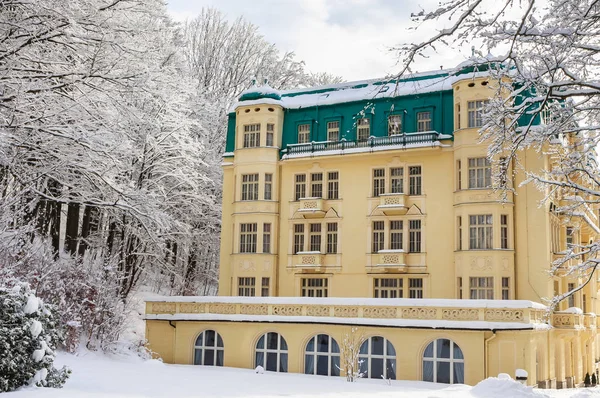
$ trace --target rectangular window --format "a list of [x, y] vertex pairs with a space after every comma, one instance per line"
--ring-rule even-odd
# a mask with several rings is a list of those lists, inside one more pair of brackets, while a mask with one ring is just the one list
[[409, 220], [409, 253], [417, 253], [421, 252], [421, 220]]
[[337, 253], [338, 237], [338, 224], [336, 223], [327, 223], [327, 253], [329, 254], [333, 254]]
[[310, 224], [310, 249], [308, 250], [315, 252], [321, 252], [321, 224]]
[[462, 250], [462, 218], [461, 216], [457, 216], [457, 250]]
[[295, 200], [297, 201], [301, 199], [306, 197], [306, 175], [302, 174], [300, 174], [295, 176]]
[[409, 166], [409, 195], [422, 195], [422, 185], [421, 166]]
[[462, 188], [462, 178], [461, 161], [459, 160], [457, 160], [457, 190], [461, 190]]
[[470, 299], [493, 299], [493, 277], [470, 277]]
[[483, 123], [483, 118], [482, 118], [484, 107], [490, 102], [487, 100], [479, 100], [475, 101], [468, 101], [468, 127], [471, 128], [478, 127], [482, 127]]
[[567, 249], [571, 247], [575, 242], [574, 228], [572, 227], [566, 227], [566, 237]]
[[500, 232], [501, 244], [501, 248], [504, 249], [508, 249], [508, 215], [502, 215], [500, 216], [501, 222], [501, 228]]
[[304, 225], [302, 224], [295, 224], [294, 227], [294, 248], [293, 253], [296, 254], [300, 252], [304, 251]]
[[265, 174], [265, 178], [264, 195], [264, 200], [272, 200], [272, 174]]
[[417, 132], [423, 132], [432, 131], [432, 123], [431, 112], [418, 112], [417, 115]]
[[[570, 308], [575, 307], [575, 293], [571, 293], [568, 297], [568, 307]], [[567, 288], [568, 292], [570, 292], [574, 290], [575, 288], [575, 284], [573, 283], [568, 283]]]
[[510, 298], [510, 279], [507, 277], [502, 277], [502, 300], [509, 300]]
[[323, 184], [323, 174], [321, 173], [312, 173], [311, 176], [311, 197], [316, 198], [322, 198]]
[[391, 178], [391, 189], [390, 193], [403, 193], [403, 180], [404, 182], [403, 175], [403, 168], [393, 168], [390, 170]]
[[266, 146], [273, 146], [274, 144], [274, 124], [269, 123], [268, 125], [267, 123], [266, 136]]
[[462, 277], [458, 277], [457, 280], [457, 297], [458, 299], [462, 299], [463, 298], [462, 285]]
[[328, 297], [328, 278], [301, 278], [301, 297]]
[[493, 234], [492, 215], [471, 215], [469, 218], [469, 249], [481, 249], [488, 250], [493, 248]]
[[339, 197], [339, 173], [337, 172], [329, 172], [328, 175], [328, 199], [332, 200], [340, 198]]
[[260, 146], [260, 124], [251, 124], [249, 125], [244, 125], [243, 147], [245, 148], [256, 147]]
[[392, 115], [388, 117], [388, 135], [391, 136], [401, 134], [402, 130], [402, 126], [401, 115]]
[[456, 104], [456, 128], [459, 129], [461, 128], [461, 109], [460, 104]]
[[384, 249], [384, 221], [374, 221], [373, 224], [373, 234], [372, 249], [372, 253], [378, 253], [379, 251]]
[[390, 221], [390, 250], [403, 250], [403, 221], [394, 220], [396, 221]]
[[270, 296], [270, 278], [268, 277], [264, 277], [262, 278], [261, 291], [261, 295], [262, 297], [266, 297]]
[[421, 278], [409, 278], [409, 298], [413, 298], [419, 299], [423, 298], [423, 279]]
[[357, 120], [357, 139], [360, 140], [367, 140], [370, 136], [370, 120], [366, 118], [362, 118]]
[[403, 298], [403, 278], [374, 278], [374, 298]]
[[304, 143], [309, 143], [310, 141], [310, 124], [302, 124], [298, 126], [298, 142], [299, 144]]
[[484, 157], [479, 158], [472, 158], [468, 159], [469, 189], [480, 188], [487, 188], [491, 187], [491, 165], [490, 160]]
[[244, 223], [240, 225], [240, 253], [257, 253], [257, 223]]
[[259, 174], [246, 174], [242, 176], [242, 193], [241, 200], [245, 201], [248, 200], [258, 200], [258, 188], [259, 184], [258, 180]]
[[385, 193], [385, 169], [374, 169], [373, 172], [373, 196], [376, 197], [380, 196], [380, 195]]
[[253, 277], [239, 277], [238, 280], [238, 296], [244, 296], [251, 297], [255, 296], [255, 278]]
[[339, 141], [340, 122], [338, 121], [334, 121], [332, 122], [328, 122], [327, 125], [327, 137], [328, 141], [335, 142]]
[[263, 225], [263, 253], [269, 253], [272, 251], [270, 250], [271, 244], [271, 225], [270, 223], [266, 223], [264, 224]]

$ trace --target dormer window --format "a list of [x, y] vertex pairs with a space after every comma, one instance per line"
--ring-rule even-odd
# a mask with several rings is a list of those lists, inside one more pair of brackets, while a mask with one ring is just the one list
[[417, 115], [417, 132], [424, 132], [431, 131], [432, 129], [432, 123], [431, 112], [427, 111], [428, 112], [418, 112]]
[[298, 143], [309, 143], [310, 141], [310, 124], [300, 124], [298, 127]]
[[367, 140], [370, 136], [370, 123], [369, 119], [365, 118], [362, 118], [357, 120], [357, 139], [360, 140]]
[[401, 134], [402, 130], [402, 124], [401, 115], [392, 115], [388, 117], [388, 134], [389, 136]]
[[336, 142], [339, 141], [339, 137], [340, 123], [339, 121], [334, 121], [332, 122], [328, 122], [327, 125], [327, 136], [328, 141], [332, 142]]

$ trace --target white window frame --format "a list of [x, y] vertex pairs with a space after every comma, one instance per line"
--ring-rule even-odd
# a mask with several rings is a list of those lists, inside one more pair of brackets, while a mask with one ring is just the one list
[[473, 300], [477, 300], [481, 299], [492, 300], [494, 299], [494, 277], [486, 276], [482, 277], [469, 277], [469, 298]]
[[[300, 281], [301, 297], [328, 297], [329, 287], [329, 278], [310, 278], [301, 278]], [[309, 281], [321, 281], [321, 286], [311, 285]], [[311, 292], [314, 294], [310, 295], [310, 293]]]
[[309, 143], [310, 141], [310, 124], [308, 123], [298, 124], [298, 142], [299, 144], [304, 143]]
[[394, 115], [389, 115], [388, 118], [388, 136], [398, 135], [402, 134], [402, 115], [398, 114]]
[[[208, 329], [201, 332], [196, 339], [194, 343], [194, 365], [209, 366], [224, 366], [224, 347], [223, 340], [220, 335], [216, 331], [211, 329]], [[213, 350], [213, 365], [204, 365], [205, 358], [205, 354], [204, 356], [206, 350]], [[214, 345], [210, 346], [206, 345], [207, 338], [206, 337], [206, 332], [212, 332], [215, 334]], [[199, 349], [201, 352], [200, 363], [197, 363], [196, 358], [196, 353]], [[221, 354], [221, 364], [218, 363], [219, 351]], [[202, 338], [202, 344], [200, 345], [197, 344], [200, 338]]]
[[490, 160], [486, 157], [480, 157], [476, 158], [468, 158], [468, 189], [484, 189], [492, 187], [492, 168]]
[[494, 245], [493, 242], [493, 214], [479, 214], [477, 215], [469, 215], [469, 250], [492, 250]]
[[373, 298], [403, 298], [404, 288], [404, 278], [398, 277], [384, 277], [380, 278], [373, 278]]
[[467, 105], [468, 117], [468, 128], [478, 128], [483, 126], [483, 119], [482, 115], [485, 107], [489, 102], [489, 100], [477, 100], [473, 101], [468, 101]]
[[[257, 341], [255, 348], [255, 366], [262, 366], [267, 371], [266, 361], [267, 363], [267, 357], [269, 353], [273, 354], [273, 353], [277, 354], [277, 368], [274, 372], [287, 372], [288, 370], [289, 359], [287, 342], [281, 334], [276, 332], [267, 332], [260, 337]], [[267, 348], [267, 337], [269, 333], [273, 333], [277, 335], [277, 349]], [[281, 370], [281, 356], [282, 354], [286, 355], [285, 370]], [[258, 356], [259, 352], [263, 354], [263, 359], [262, 363], [263, 364], [259, 363]], [[261, 339], [263, 339], [263, 348], [258, 347]], [[282, 350], [282, 342], [284, 343], [286, 348]]]
[[[324, 333], [320, 333], [312, 337], [306, 344], [304, 352], [304, 373], [307, 374], [329, 376], [340, 376], [341, 358], [339, 345], [335, 339], [329, 335]], [[327, 368], [328, 370], [327, 374], [323, 374], [317, 373], [317, 367], [318, 357], [327, 357], [328, 364]], [[320, 336], [326, 336], [328, 339], [328, 351], [318, 351], [318, 340]], [[312, 356], [313, 362], [313, 369], [307, 369], [306, 362], [306, 356]], [[308, 351], [308, 347], [312, 340], [313, 346], [313, 351]], [[338, 359], [337, 363], [334, 367], [332, 364], [334, 358]]]
[[357, 140], [364, 141], [368, 140], [371, 135], [370, 128], [370, 119], [366, 118], [361, 118], [357, 120]]
[[416, 116], [417, 122], [417, 132], [423, 132], [432, 131], [432, 112], [430, 111], [419, 111]]
[[[382, 359], [383, 363], [384, 379], [388, 379], [388, 373], [387, 360], [393, 360], [394, 380], [397, 378], [397, 357], [395, 348], [389, 340], [382, 336], [371, 336], [363, 342], [358, 352], [363, 352], [362, 347], [367, 343], [367, 353], [365, 354], [359, 353], [359, 361], [364, 361], [367, 367], [365, 375], [368, 378], [375, 378], [379, 379], [381, 375], [377, 375], [377, 377], [373, 377], [371, 370], [372, 359]], [[372, 354], [372, 340], [375, 338], [383, 338], [383, 354]], [[388, 343], [390, 344], [395, 354], [392, 355], [388, 353]]]
[[331, 142], [338, 142], [340, 139], [340, 122], [338, 121], [331, 121], [327, 122], [327, 140]]
[[274, 126], [276, 126], [272, 123], [268, 123], [266, 126], [266, 146], [274, 146]]
[[260, 123], [256, 123], [243, 126], [244, 131], [243, 136], [243, 148], [251, 148], [260, 146], [260, 133], [261, 127]]
[[[454, 381], [454, 364], [459, 363], [463, 363], [463, 380], [465, 375], [464, 366], [465, 363], [464, 358], [464, 354], [462, 350], [453, 340], [440, 338], [433, 341], [428, 344], [423, 352], [421, 368], [422, 370], [424, 362], [433, 362], [433, 382], [437, 384], [437, 376], [438, 362], [444, 362], [450, 364], [449, 369], [450, 375], [450, 384], [460, 383], [464, 383], [464, 380], [460, 381]], [[443, 340], [447, 340], [451, 342], [450, 349], [450, 358], [437, 358], [437, 351], [438, 353], [437, 346], [438, 342]], [[454, 358], [454, 351], [455, 345], [461, 353], [463, 358]], [[431, 357], [425, 357], [428, 347], [433, 344], [432, 350], [434, 355]], [[425, 382], [425, 376], [423, 373], [422, 378]]]

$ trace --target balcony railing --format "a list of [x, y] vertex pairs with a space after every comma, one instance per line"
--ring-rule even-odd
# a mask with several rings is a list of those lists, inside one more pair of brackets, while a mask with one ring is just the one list
[[365, 149], [388, 146], [401, 147], [420, 146], [424, 144], [429, 144], [434, 145], [441, 137], [440, 133], [433, 131], [412, 133], [380, 137], [370, 137], [366, 140], [356, 140], [326, 141], [296, 144], [288, 144], [283, 152], [284, 155], [305, 155], [316, 152], [331, 151], [340, 151], [359, 152]]

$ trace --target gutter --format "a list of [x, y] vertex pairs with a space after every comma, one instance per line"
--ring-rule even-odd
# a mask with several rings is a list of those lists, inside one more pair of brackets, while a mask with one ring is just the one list
[[484, 343], [484, 378], [488, 378], [489, 376], [489, 343], [497, 337], [496, 330], [492, 328], [491, 332], [492, 331], [493, 335], [485, 340]]

